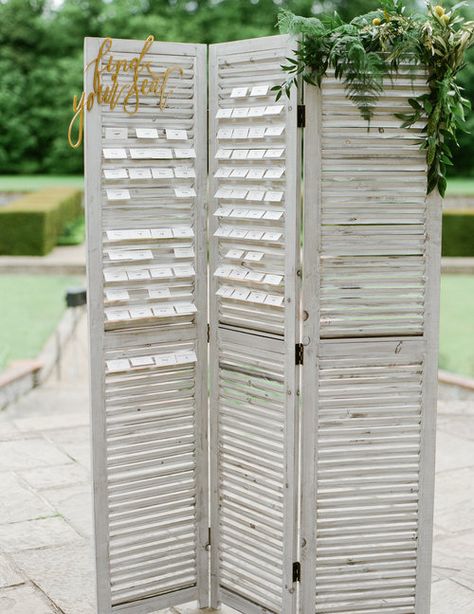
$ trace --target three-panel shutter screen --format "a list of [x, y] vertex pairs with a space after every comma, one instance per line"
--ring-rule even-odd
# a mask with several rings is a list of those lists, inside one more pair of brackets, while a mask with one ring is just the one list
[[[186, 44], [154, 42], [146, 58], [155, 73], [177, 66], [170, 74], [166, 104], [161, 110], [154, 96], [143, 97], [136, 115], [96, 104], [86, 115], [86, 171], [96, 549], [99, 612], [147, 613], [197, 599], [202, 607], [223, 603], [248, 614], [420, 614], [429, 612], [440, 229], [440, 199], [426, 196], [426, 162], [419, 145], [422, 125], [402, 130], [393, 114], [409, 108], [407, 99], [426, 88], [423, 71], [402, 70], [387, 84], [369, 128], [339, 82], [328, 74], [321, 89], [309, 86], [277, 101], [270, 88], [285, 79], [281, 67], [298, 44], [288, 36], [274, 37], [209, 46]], [[128, 60], [140, 53], [143, 42], [113, 39], [114, 58]], [[96, 57], [101, 39], [86, 39], [86, 65]], [[86, 90], [92, 91], [92, 73], [86, 71]]]

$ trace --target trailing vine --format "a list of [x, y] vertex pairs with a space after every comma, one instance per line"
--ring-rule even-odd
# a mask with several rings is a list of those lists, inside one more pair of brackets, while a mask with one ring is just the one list
[[423, 121], [425, 137], [420, 146], [426, 152], [428, 171], [427, 193], [437, 188], [443, 197], [447, 186], [446, 175], [447, 167], [452, 165], [451, 143], [457, 144], [456, 132], [464, 129], [466, 113], [470, 110], [470, 103], [462, 94], [462, 89], [456, 82], [457, 73], [463, 68], [465, 51], [474, 43], [474, 21], [465, 21], [459, 10], [468, 3], [460, 2], [447, 12], [441, 5], [427, 4], [427, 14], [408, 13], [400, 0], [382, 0], [382, 8], [356, 18], [347, 24], [336, 14], [322, 19], [300, 17], [286, 10], [280, 12], [278, 22], [281, 32], [302, 36], [294, 58], [288, 58], [283, 70], [288, 73], [287, 81], [273, 88], [278, 99], [301, 80], [318, 86], [329, 69], [333, 69], [337, 78], [343, 81], [347, 97], [358, 107], [363, 118], [370, 123], [384, 87], [384, 80], [398, 71], [401, 65], [426, 68], [429, 92], [409, 99], [410, 112], [396, 115], [404, 129]]

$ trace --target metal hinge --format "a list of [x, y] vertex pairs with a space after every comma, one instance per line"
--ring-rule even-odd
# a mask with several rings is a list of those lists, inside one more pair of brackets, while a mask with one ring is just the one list
[[305, 126], [306, 121], [305, 114], [305, 105], [298, 105], [297, 108], [297, 127], [300, 128], [304, 128]]
[[207, 343], [211, 342], [210, 341], [210, 323], [207, 323]]
[[300, 562], [294, 562], [293, 565], [293, 583], [300, 582], [301, 576], [301, 566]]
[[304, 348], [303, 344], [299, 343], [295, 345], [295, 364], [298, 365], [303, 365], [304, 355]]

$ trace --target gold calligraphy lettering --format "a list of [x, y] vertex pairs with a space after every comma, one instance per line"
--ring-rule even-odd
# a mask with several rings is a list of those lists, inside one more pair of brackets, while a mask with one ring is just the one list
[[[100, 105], [105, 104], [110, 110], [114, 110], [120, 102], [124, 112], [130, 115], [136, 114], [139, 108], [142, 97], [153, 95], [158, 98], [157, 106], [161, 111], [165, 108], [168, 100], [174, 90], [168, 88], [168, 82], [174, 72], [178, 77], [182, 77], [184, 73], [183, 68], [176, 65], [164, 69], [162, 74], [154, 73], [150, 61], [145, 61], [145, 57], [154, 42], [154, 38], [151, 34], [144, 42], [142, 49], [139, 55], [129, 60], [121, 58], [116, 59], [112, 52], [112, 38], [106, 38], [102, 41], [97, 55], [85, 68], [85, 73], [93, 65], [92, 91], [87, 94], [84, 90], [80, 97], [74, 96], [72, 105], [74, 113], [69, 125], [67, 138], [71, 147], [78, 148], [82, 144], [85, 112], [90, 112], [96, 103]], [[120, 83], [120, 77], [122, 73], [132, 73], [132, 83]], [[73, 132], [77, 123], [77, 138], [73, 140]], [[145, 69], [148, 76], [142, 78], [141, 74]]]

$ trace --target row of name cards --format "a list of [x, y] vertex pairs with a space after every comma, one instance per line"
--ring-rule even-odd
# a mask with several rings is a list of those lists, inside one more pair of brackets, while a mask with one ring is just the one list
[[196, 352], [193, 350], [166, 353], [155, 355], [140, 356], [128, 358], [122, 358], [107, 360], [106, 363], [108, 373], [120, 373], [137, 370], [147, 369], [155, 367], [165, 367], [190, 364], [197, 362]]

